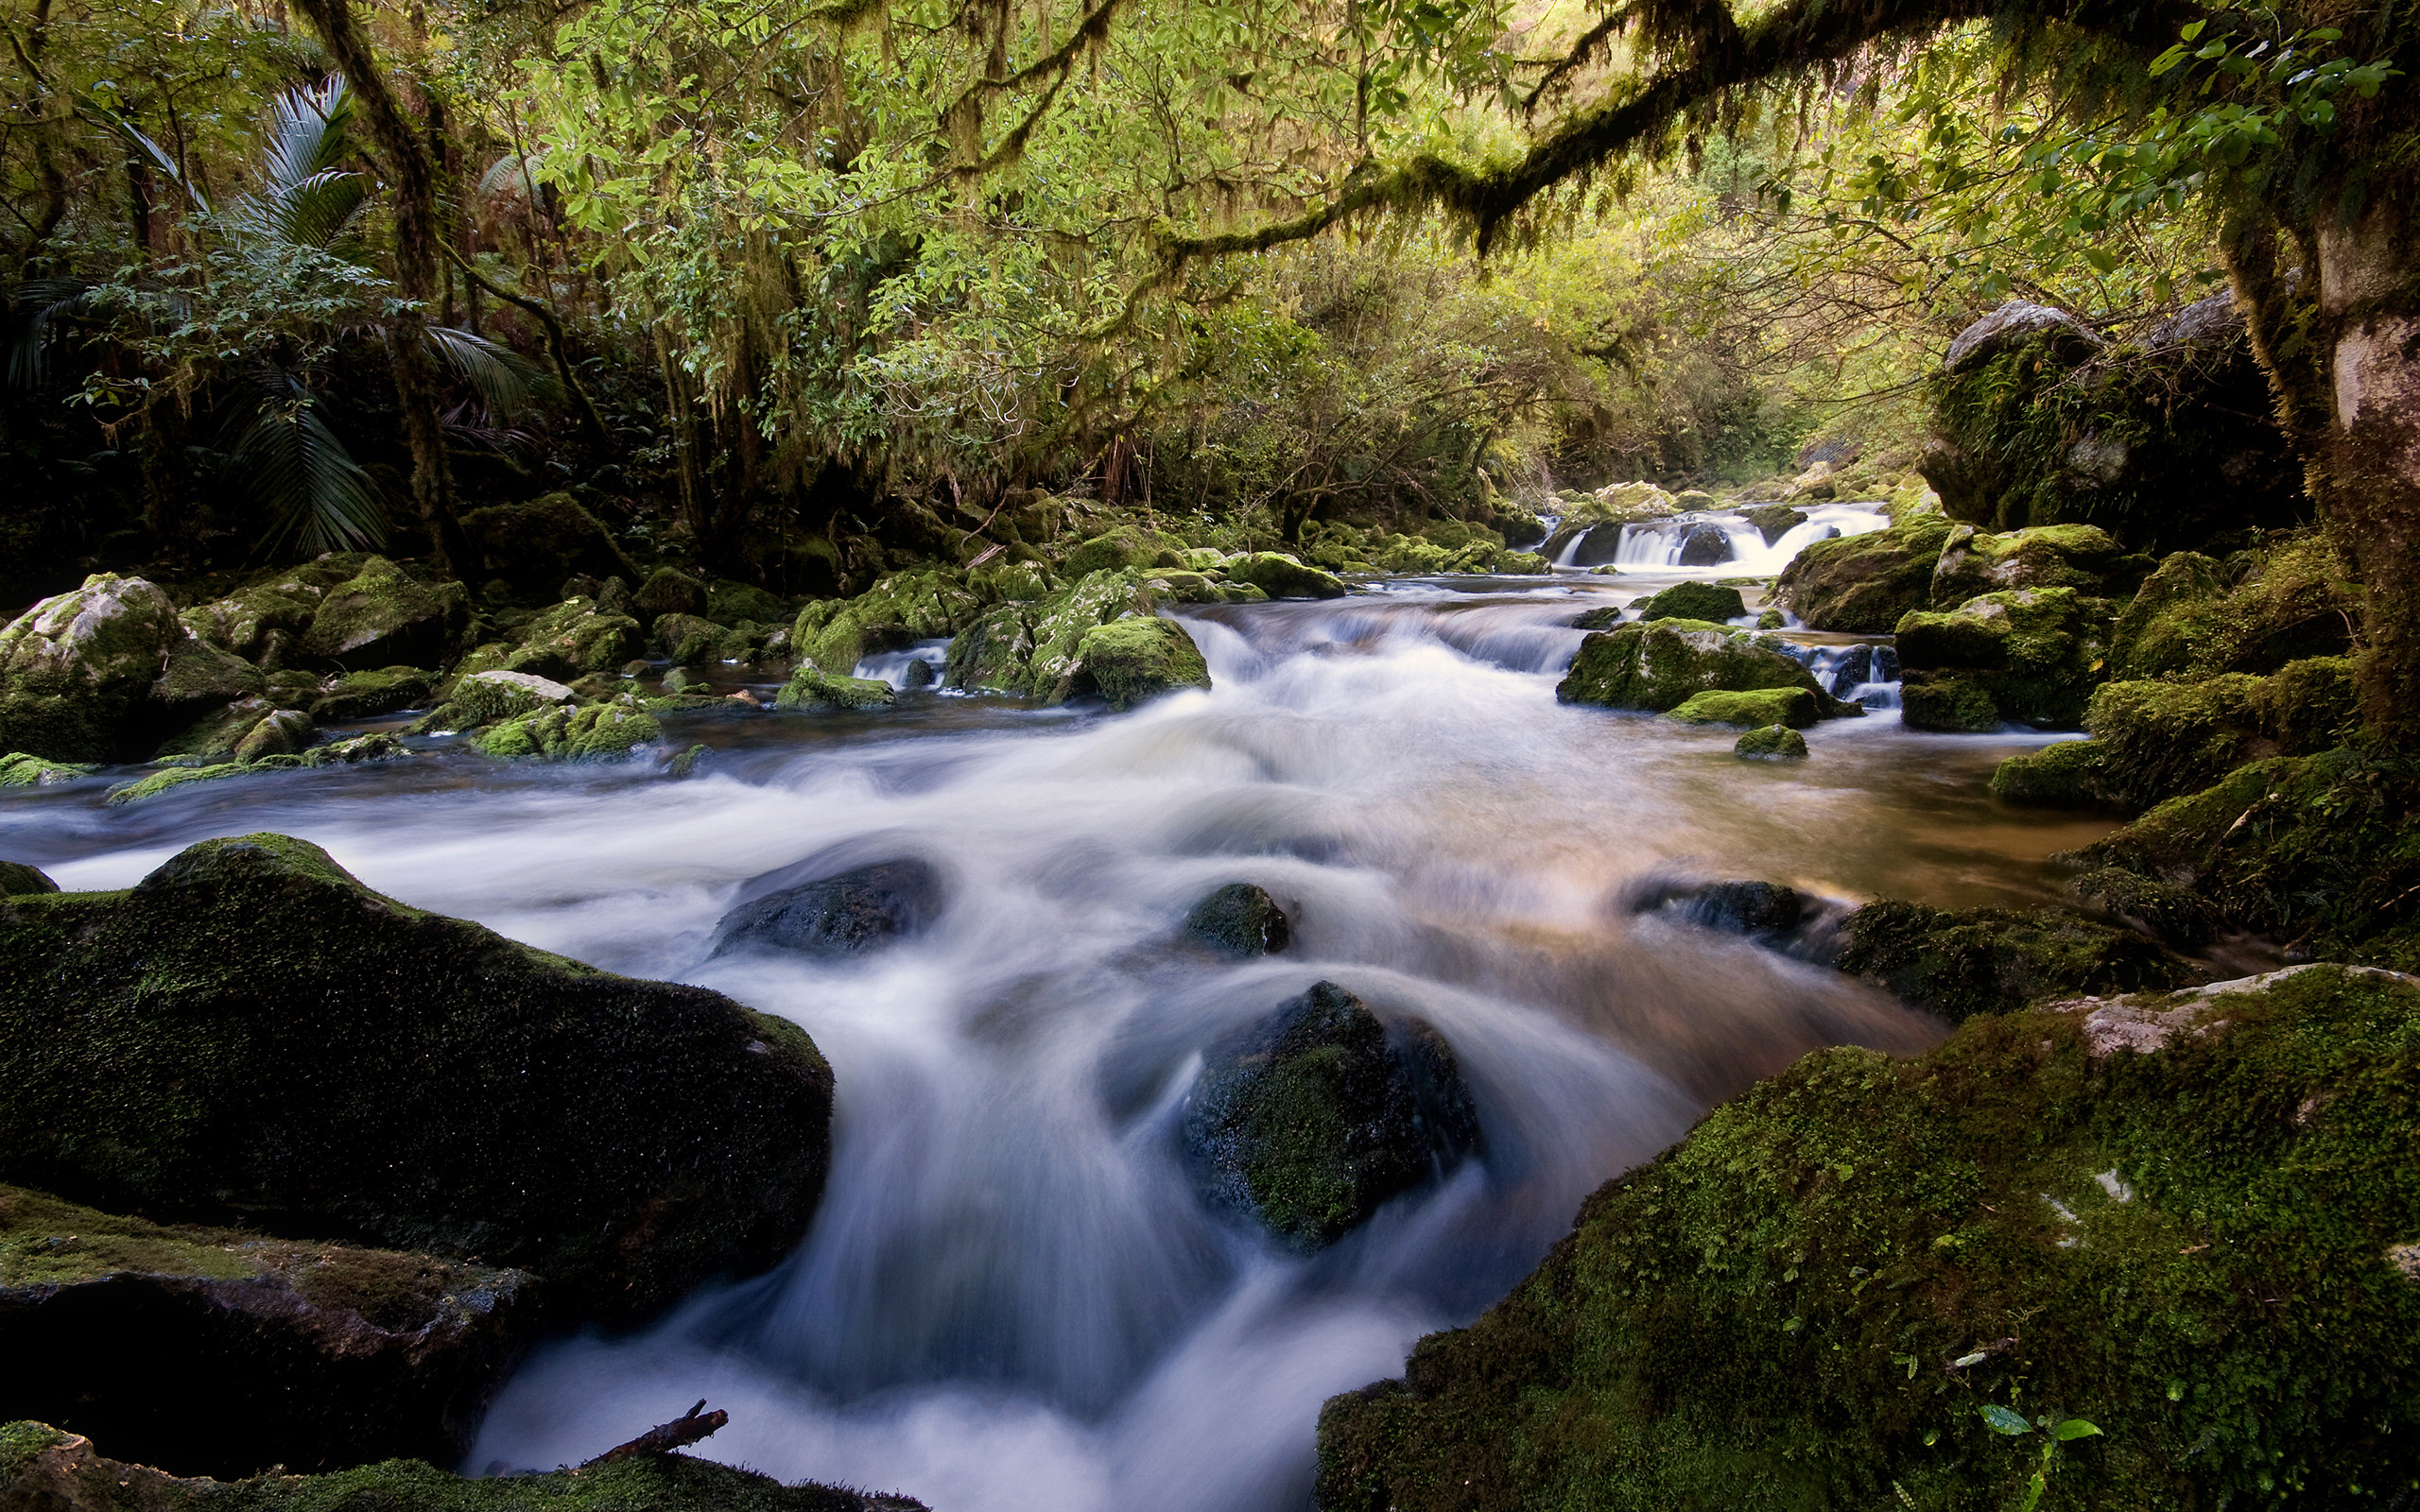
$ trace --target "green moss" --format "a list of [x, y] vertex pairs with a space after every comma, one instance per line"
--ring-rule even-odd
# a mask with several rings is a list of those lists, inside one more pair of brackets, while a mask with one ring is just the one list
[[688, 613], [669, 612], [656, 618], [652, 633], [656, 649], [677, 667], [703, 665], [715, 660], [723, 629], [712, 621]]
[[[1772, 504], [1738, 511], [1742, 517], [1757, 527], [1767, 546], [1772, 546], [1785, 533], [1809, 519], [1807, 514], [1786, 504]], [[1683, 508], [1695, 508], [1706, 507], [1692, 502], [1683, 504]]]
[[1346, 595], [1348, 586], [1330, 573], [1304, 564], [1289, 555], [1262, 552], [1250, 554], [1221, 562], [1221, 569], [1231, 580], [1255, 585], [1272, 598], [1332, 598]]
[[1719, 624], [1748, 613], [1738, 589], [1696, 582], [1683, 582], [1647, 597], [1634, 606], [1637, 620], [1685, 619]]
[[301, 652], [318, 663], [338, 665], [441, 664], [450, 660], [468, 624], [468, 593], [459, 583], [424, 586], [384, 558], [367, 558], [354, 577], [327, 591], [302, 643]]
[[2110, 605], [2106, 600], [2084, 597], [2065, 587], [1997, 592], [1976, 596], [1948, 612], [1913, 611], [1901, 618], [1894, 630], [1903, 675], [1903, 718], [1912, 729], [1970, 730], [1983, 729], [1977, 694], [1988, 698], [1998, 717], [2048, 729], [2075, 729], [2082, 724], [2093, 689], [2105, 678]]
[[[180, 706], [165, 722], [151, 705], [150, 692], [177, 644], [197, 644], [179, 623], [168, 597], [147, 580], [95, 574], [78, 590], [43, 600], [0, 629], [0, 747], [66, 764], [141, 758], [166, 729], [192, 718], [198, 710]], [[238, 689], [216, 700], [223, 703], [248, 690]]]
[[822, 673], [811, 665], [799, 667], [776, 697], [775, 707], [785, 710], [812, 709], [862, 710], [890, 706], [895, 700], [895, 693], [885, 681]]
[[1668, 713], [1668, 717], [1685, 723], [1732, 725], [1752, 728], [1781, 726], [1796, 730], [1811, 728], [1821, 719], [1816, 696], [1804, 688], [1772, 688], [1743, 692], [1709, 691], [1697, 694]]
[[554, 607], [521, 627], [519, 641], [502, 663], [505, 669], [565, 681], [589, 674], [614, 670], [645, 649], [638, 621], [626, 615], [601, 613], [590, 599], [575, 596]]
[[279, 710], [260, 720], [236, 746], [233, 755], [235, 762], [250, 765], [271, 758], [296, 755], [309, 746], [317, 731], [311, 716], [298, 710]]
[[2126, 680], [2186, 673], [2195, 666], [2198, 650], [2221, 634], [2217, 608], [2224, 591], [2220, 562], [2195, 552], [2178, 552], [2161, 560], [2121, 614], [2112, 634], [2111, 660], [2114, 675]]
[[1174, 620], [1137, 615], [1089, 629], [1078, 644], [1078, 658], [1113, 710], [1122, 712], [1161, 694], [1182, 688], [1208, 689], [1211, 681], [1207, 666], [1187, 632]]
[[372, 718], [428, 705], [433, 696], [435, 674], [409, 666], [392, 666], [379, 669], [344, 674], [311, 706], [314, 718], [322, 724], [335, 724]]
[[277, 708], [267, 698], [255, 696], [237, 699], [208, 713], [186, 729], [162, 743], [155, 753], [155, 761], [189, 757], [210, 760], [230, 758], [246, 737]]
[[2123, 679], [2174, 677], [2204, 679], [2226, 673], [2268, 674], [2299, 660], [2338, 657], [2349, 648], [2351, 628], [2361, 613], [2360, 592], [2324, 535], [2305, 532], [2271, 537], [2265, 544], [2220, 562], [2194, 553], [2179, 553], [2163, 560], [2118, 621], [2112, 641], [2112, 664]]
[[0, 914], [0, 1177], [117, 1209], [300, 1215], [316, 1229], [345, 1227], [376, 1244], [531, 1268], [562, 1285], [573, 1308], [621, 1315], [659, 1307], [717, 1270], [770, 1264], [795, 1243], [821, 1190], [831, 1073], [802, 1031], [702, 989], [619, 978], [513, 944], [475, 925], [419, 912], [363, 889], [313, 845], [262, 833], [188, 847], [129, 892], [11, 898]]
[[156, 771], [135, 782], [112, 788], [105, 800], [110, 806], [119, 806], [142, 800], [184, 784], [246, 775], [251, 768], [239, 761], [209, 765], [173, 767]]
[[54, 762], [25, 752], [11, 752], [0, 756], [0, 787], [52, 785], [90, 775], [99, 769], [96, 765]]
[[958, 691], [1028, 692], [1030, 663], [1034, 648], [1031, 612], [1023, 604], [1003, 604], [989, 610], [952, 640], [945, 659], [942, 685]]
[[730, 579], [717, 579], [710, 586], [704, 616], [729, 626], [750, 621], [767, 625], [789, 622], [792, 612], [779, 598], [760, 588]]
[[1838, 963], [1842, 971], [1866, 977], [1909, 1002], [1957, 1023], [1977, 1014], [2011, 1011], [2051, 995], [2127, 991], [2173, 984], [2183, 970], [2148, 939], [2055, 908], [2018, 913], [1992, 909], [1945, 910], [1887, 899], [1858, 909], [1842, 925], [1845, 943]]
[[313, 747], [302, 754], [299, 765], [313, 768], [405, 758], [410, 754], [400, 740], [391, 734], [382, 732], [363, 735]]
[[2038, 750], [2009, 757], [1995, 770], [1989, 788], [1996, 799], [2010, 805], [2064, 808], [2093, 808], [2109, 803], [2100, 781], [2107, 749], [2096, 741], [2062, 741]]
[[1800, 662], [1777, 650], [1756, 644], [1749, 633], [1685, 621], [1628, 624], [1588, 636], [1556, 692], [1559, 701], [1653, 712], [1673, 711], [1702, 692], [1798, 688], [1816, 697], [1820, 708], [1830, 702]]
[[0, 897], [14, 894], [57, 893], [60, 887], [47, 875], [32, 866], [13, 861], [0, 860]]
[[2420, 1486], [2420, 1379], [2410, 1367], [2420, 1294], [2387, 1253], [2420, 1234], [2420, 992], [2402, 985], [2317, 969], [2199, 1008], [2204, 1033], [2173, 1033], [2158, 1052], [2095, 1055], [2079, 1012], [2040, 1011], [1974, 1020], [1933, 1053], [1907, 1061], [1858, 1049], [1823, 1050], [1714, 1112], [1679, 1147], [1599, 1190], [1537, 1273], [1472, 1328], [1423, 1340], [1400, 1382], [1331, 1400], [1322, 1417], [1319, 1505], [1330, 1512], [1439, 1512], [1451, 1507], [1782, 1510], [1903, 1506], [1935, 1512], [1998, 1512], [2020, 1503], [2039, 1448], [1988, 1432], [1979, 1406], [2094, 1421], [2103, 1435], [2064, 1446], [2048, 1505], [2100, 1509], [2390, 1505]]
[[1810, 752], [1805, 737], [1788, 726], [1778, 723], [1751, 730], [1739, 737], [1734, 747], [1734, 754], [1741, 759], [1761, 760], [1804, 760]]
[[590, 762], [626, 759], [638, 747], [662, 739], [662, 726], [635, 699], [574, 707], [556, 705], [481, 728], [470, 735], [471, 744], [486, 755], [504, 760], [535, 759], [555, 762]]
[[1936, 561], [1954, 526], [1940, 515], [1918, 515], [1884, 530], [1813, 542], [1794, 558], [1775, 582], [1772, 601], [1795, 612], [1810, 628], [1863, 634], [1889, 634], [1903, 615], [1927, 606]]
[[1172, 558], [1167, 564], [1173, 566], [1183, 543], [1171, 538], [1157, 537], [1133, 527], [1124, 527], [1089, 539], [1069, 551], [1062, 561], [1062, 570], [1070, 576], [1080, 577], [1094, 573], [1156, 565], [1164, 555]]
[[1960, 525], [1945, 541], [1935, 567], [1929, 600], [1934, 609], [1949, 609], [1984, 593], [2026, 588], [2069, 588], [2088, 597], [2131, 592], [2152, 566], [2148, 558], [2132, 555], [2104, 530], [2089, 524], [2039, 525], [2003, 534], [1977, 533], [1971, 525]]

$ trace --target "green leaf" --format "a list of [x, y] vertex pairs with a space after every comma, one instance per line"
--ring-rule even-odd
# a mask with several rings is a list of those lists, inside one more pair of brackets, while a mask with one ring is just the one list
[[2070, 1418], [2060, 1423], [2054, 1431], [2058, 1441], [2068, 1441], [2083, 1437], [2100, 1435], [2101, 1432], [2095, 1424], [2082, 1418]]
[[2024, 1417], [2006, 1407], [1998, 1404], [1986, 1404], [1979, 1408], [1979, 1416], [1994, 1432], [2010, 1436], [2025, 1436], [2032, 1431], [2032, 1427]]

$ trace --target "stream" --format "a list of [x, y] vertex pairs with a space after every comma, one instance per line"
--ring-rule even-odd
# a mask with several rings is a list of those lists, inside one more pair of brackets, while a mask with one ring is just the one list
[[[696, 779], [670, 782], [648, 761], [595, 768], [501, 767], [440, 742], [423, 761], [199, 783], [122, 810], [102, 807], [103, 781], [0, 796], [0, 850], [75, 888], [125, 886], [193, 839], [268, 828], [315, 840], [373, 888], [617, 971], [700, 983], [804, 1025], [835, 1066], [838, 1090], [831, 1181], [806, 1242], [769, 1275], [708, 1288], [641, 1332], [544, 1344], [504, 1387], [463, 1469], [482, 1473], [578, 1462], [704, 1398], [733, 1420], [698, 1452], [774, 1474], [903, 1491], [943, 1512], [1253, 1512], [1307, 1505], [1320, 1401], [1398, 1370], [1415, 1338], [1472, 1318], [1528, 1273], [1596, 1185], [1672, 1143], [1710, 1106], [1829, 1042], [1915, 1051], [1945, 1029], [1841, 974], [1635, 902], [1670, 879], [1761, 877], [1847, 902], [1883, 892], [1949, 906], [2054, 902], [2058, 874], [2043, 858], [2101, 833], [2105, 823], [1999, 811], [1983, 785], [1997, 760], [2048, 736], [1935, 736], [1902, 730], [1886, 685], [1869, 684], [1871, 713], [1814, 729], [1803, 765], [1739, 762], [1729, 731], [1555, 702], [1553, 685], [1582, 638], [1568, 621], [1685, 576], [1657, 565], [1615, 576], [1393, 581], [1347, 599], [1185, 610], [1216, 684], [1119, 715], [913, 690], [877, 714], [676, 715], [671, 738], [717, 748]], [[1203, 1048], [1322, 978], [1440, 1030], [1459, 1059], [1484, 1130], [1485, 1153], [1312, 1259], [1296, 1258], [1203, 1208], [1182, 1171], [1175, 1130]], [[947, 902], [926, 934], [847, 961], [704, 955], [712, 927], [748, 879], [816, 856], [840, 868], [908, 855], [940, 868]], [[1267, 886], [1296, 923], [1288, 952], [1239, 964], [1184, 949], [1177, 926], [1195, 901], [1235, 880]], [[1789, 631], [1824, 666], [1857, 640]], [[927, 646], [859, 670], [894, 677]]]

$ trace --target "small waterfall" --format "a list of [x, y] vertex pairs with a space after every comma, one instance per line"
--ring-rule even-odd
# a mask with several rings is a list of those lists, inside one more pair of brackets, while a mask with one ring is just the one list
[[[1890, 518], [1876, 506], [1826, 504], [1806, 510], [1808, 518], [1767, 544], [1759, 528], [1739, 514], [1700, 512], [1622, 526], [1613, 565], [1634, 571], [1719, 572], [1722, 576], [1764, 576], [1779, 573], [1806, 545], [1833, 537], [1858, 535], [1888, 527]], [[1587, 536], [1583, 534], [1567, 546], [1564, 557], [1575, 558]]]
[[[945, 662], [949, 638], [920, 640], [905, 649], [875, 653], [861, 660], [853, 670], [852, 676], [861, 679], [884, 681], [895, 690], [934, 685]], [[930, 676], [917, 676], [911, 682], [911, 668], [919, 662], [932, 669]]]

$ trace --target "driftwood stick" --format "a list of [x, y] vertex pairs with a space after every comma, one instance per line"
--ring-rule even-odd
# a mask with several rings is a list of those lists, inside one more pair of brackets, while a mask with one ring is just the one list
[[706, 1402], [701, 1398], [683, 1417], [659, 1426], [580, 1465], [582, 1469], [645, 1455], [665, 1454], [708, 1437], [729, 1422], [727, 1411], [702, 1412]]

